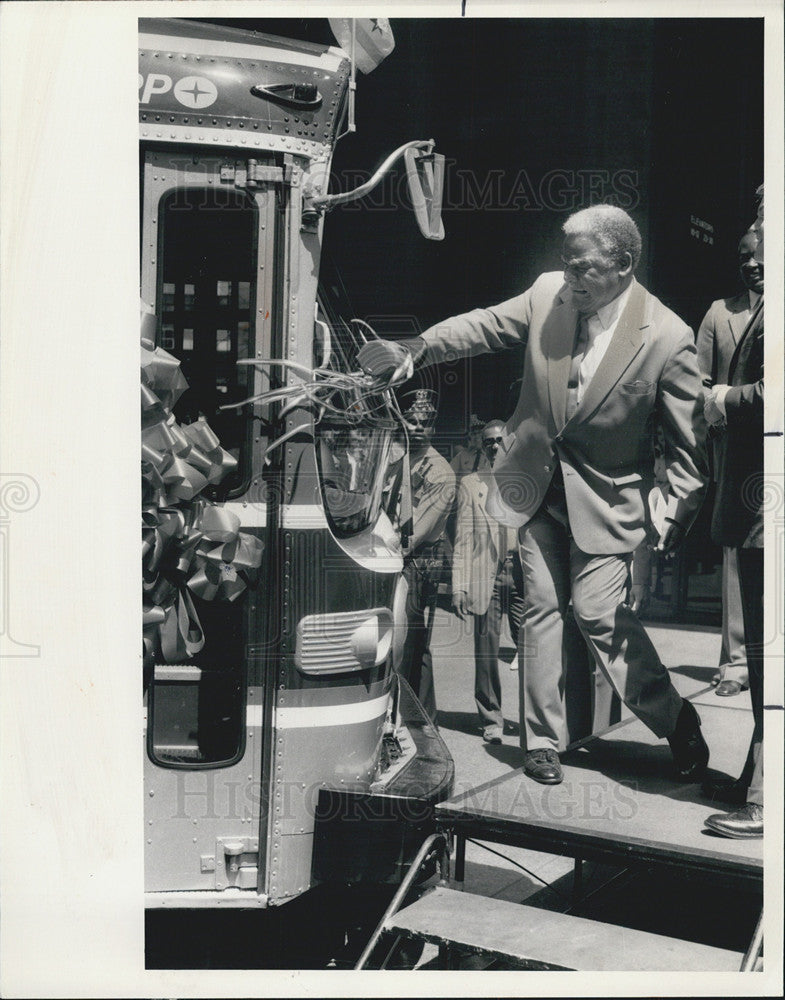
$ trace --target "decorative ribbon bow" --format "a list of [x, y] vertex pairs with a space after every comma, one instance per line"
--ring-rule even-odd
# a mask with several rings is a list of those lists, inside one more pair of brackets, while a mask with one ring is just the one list
[[[142, 465], [144, 506], [142, 511], [143, 629], [143, 665], [147, 672], [159, 656], [171, 664], [195, 656], [204, 646], [205, 638], [192, 595], [204, 600], [233, 601], [249, 586], [254, 584], [264, 547], [258, 538], [240, 531], [240, 518], [198, 495], [208, 485], [216, 485], [237, 466], [237, 460], [220, 446], [219, 440], [203, 417], [181, 427], [170, 410], [188, 387], [178, 360], [144, 336], [141, 343]], [[148, 333], [154, 325], [154, 316], [142, 310], [143, 330]]]
[[155, 346], [151, 340], [141, 339], [141, 378], [143, 389], [148, 388], [161, 402], [164, 407], [170, 410], [188, 387], [188, 383], [181, 371], [179, 360], [161, 348]]
[[239, 531], [239, 519], [234, 515], [216, 507], [207, 507], [200, 521], [203, 538], [196, 549], [194, 563], [197, 570], [188, 578], [188, 586], [195, 595], [205, 600], [233, 601], [253, 582], [256, 570], [260, 567], [263, 548], [261, 541], [254, 536]]

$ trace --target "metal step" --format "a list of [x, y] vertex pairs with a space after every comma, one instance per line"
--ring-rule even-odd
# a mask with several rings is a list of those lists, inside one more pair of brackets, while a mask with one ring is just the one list
[[739, 971], [744, 954], [651, 933], [441, 887], [436, 887], [386, 920], [385, 930], [438, 945], [442, 949], [454, 947], [514, 961], [516, 965], [536, 969], [595, 971]]

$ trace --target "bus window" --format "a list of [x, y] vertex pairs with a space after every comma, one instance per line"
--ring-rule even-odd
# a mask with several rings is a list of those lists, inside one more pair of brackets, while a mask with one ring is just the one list
[[356, 424], [324, 419], [316, 426], [319, 445], [317, 450], [323, 501], [333, 529], [338, 537], [346, 537], [360, 532], [376, 522], [380, 511], [393, 427], [371, 423]]
[[252, 391], [252, 369], [236, 365], [237, 360], [251, 356], [254, 348], [252, 337], [255, 284], [257, 209], [253, 199], [242, 191], [196, 187], [174, 189], [163, 196], [159, 205], [158, 301], [161, 305], [159, 344], [181, 361], [181, 368], [189, 386], [174, 408], [174, 414], [180, 423], [189, 423], [203, 415], [225, 448], [239, 461], [236, 470], [208, 492], [210, 499], [223, 500], [241, 493], [250, 479], [250, 422], [245, 411], [219, 411], [221, 405], [248, 397]]
[[[336, 393], [331, 400], [333, 407], [342, 413], [327, 412], [316, 425], [317, 455], [323, 504], [332, 529], [337, 537], [348, 537], [362, 531], [376, 523], [382, 504], [393, 433], [395, 426], [389, 417], [384, 400], [377, 396], [364, 396], [360, 391]], [[329, 327], [330, 350], [327, 365], [334, 370], [348, 372], [356, 369], [355, 356], [363, 341], [350, 327], [336, 316], [324, 302], [317, 317], [322, 328]], [[323, 355], [324, 344], [317, 348]]]
[[238, 757], [237, 727], [234, 721], [242, 707], [243, 698], [238, 678], [231, 678], [220, 672], [206, 671], [192, 665], [156, 666], [151, 707], [151, 756], [156, 763], [172, 766], [218, 766], [233, 763]]
[[244, 749], [245, 719], [245, 685], [243, 603], [210, 602], [194, 597], [193, 601], [205, 638], [205, 646], [190, 662], [181, 664], [157, 664], [149, 690], [148, 713], [148, 754], [154, 762], [163, 766], [183, 768], [230, 766], [240, 758]]

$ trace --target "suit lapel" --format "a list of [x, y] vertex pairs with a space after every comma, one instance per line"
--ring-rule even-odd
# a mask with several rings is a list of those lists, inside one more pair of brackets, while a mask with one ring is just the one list
[[628, 301], [623, 311], [608, 347], [572, 419], [579, 419], [595, 410], [602, 402], [619, 380], [643, 346], [642, 330], [648, 326], [648, 321], [644, 318], [647, 294], [641, 285], [635, 283], [632, 288]]
[[556, 428], [560, 430], [564, 426], [567, 403], [568, 384], [577, 322], [577, 312], [568, 300], [566, 292], [562, 290], [559, 301], [546, 320], [547, 328], [543, 330], [543, 342], [548, 344], [547, 355], [548, 389], [552, 416]]
[[[728, 385], [740, 384], [756, 375], [747, 371], [749, 355], [763, 331], [762, 323], [763, 317], [763, 296], [761, 296], [747, 323], [733, 354], [729, 367], [728, 380]], [[739, 369], [745, 375], [738, 382], [734, 381], [736, 373]]]
[[740, 338], [745, 328], [750, 317], [749, 306], [749, 297], [747, 293], [734, 299], [733, 308], [728, 317], [728, 321], [732, 339], [734, 345], [738, 344]]
[[476, 492], [476, 500], [477, 512], [474, 527], [476, 540], [488, 536], [492, 552], [487, 553], [491, 562], [497, 558], [496, 548], [496, 539], [494, 531], [495, 522], [488, 515], [486, 509], [488, 490], [488, 484], [480, 474]]

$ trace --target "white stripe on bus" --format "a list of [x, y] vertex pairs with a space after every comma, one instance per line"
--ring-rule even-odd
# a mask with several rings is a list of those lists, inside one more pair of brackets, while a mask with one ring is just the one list
[[[283, 528], [320, 530], [327, 527], [327, 523], [323, 508], [318, 505], [293, 505], [289, 504], [281, 506], [281, 523]], [[236, 501], [223, 503], [224, 509], [236, 515], [239, 519], [242, 527], [251, 528], [263, 528], [267, 526], [267, 503]]]
[[[297, 505], [287, 504], [281, 506], [281, 523], [283, 528], [294, 529], [322, 529], [327, 527], [327, 522], [322, 506], [310, 504]], [[223, 503], [224, 509], [234, 514], [239, 518], [242, 527], [250, 527], [263, 528], [267, 526], [267, 504], [260, 502], [249, 502], [235, 501]]]
[[263, 724], [263, 706], [260, 704], [248, 704], [246, 710], [246, 723], [248, 727], [257, 728], [261, 728]]
[[[275, 724], [277, 729], [330, 728], [372, 721], [382, 717], [386, 712], [390, 697], [386, 694], [378, 698], [365, 702], [356, 702], [345, 704], [317, 705], [304, 707], [284, 707], [277, 710]], [[261, 725], [262, 705], [248, 706], [247, 725]]]
[[267, 504], [262, 502], [243, 502], [227, 502], [223, 504], [224, 509], [238, 517], [242, 527], [251, 528], [263, 528], [267, 526]]
[[327, 523], [323, 508], [318, 505], [304, 504], [300, 505], [288, 504], [281, 507], [281, 524], [284, 529], [323, 529], [327, 527]]

